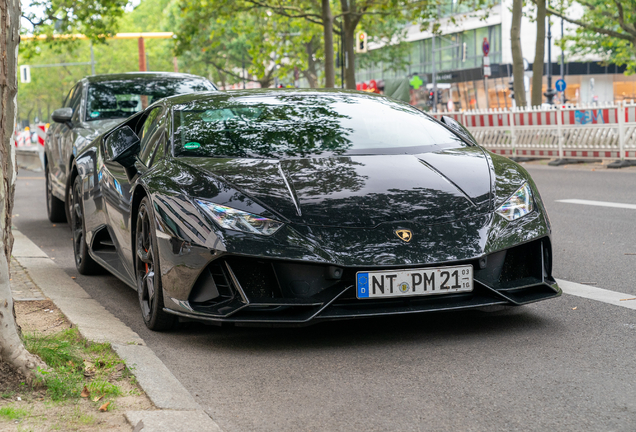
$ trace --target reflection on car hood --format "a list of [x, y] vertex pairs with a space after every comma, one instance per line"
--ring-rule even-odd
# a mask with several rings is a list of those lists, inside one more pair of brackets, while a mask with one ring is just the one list
[[116, 118], [118, 119], [96, 120], [85, 123], [88, 128], [94, 130], [98, 134], [105, 132], [110, 129], [116, 126], [126, 120], [126, 118]]
[[77, 140], [75, 145], [78, 152], [91, 142], [101, 134], [111, 129], [126, 120], [126, 118], [117, 119], [99, 120], [83, 123], [83, 127], [76, 128], [79, 139]]
[[[341, 227], [372, 227], [384, 222], [409, 221], [431, 224], [456, 220], [470, 215], [486, 213], [492, 209], [491, 175], [487, 157], [479, 147], [469, 147], [412, 155], [398, 155], [322, 157], [281, 160], [198, 158], [178, 158], [183, 162], [216, 178], [230, 188], [250, 197], [273, 213], [281, 216], [293, 224]], [[221, 204], [233, 205], [218, 201], [215, 187], [201, 187], [196, 195]]]

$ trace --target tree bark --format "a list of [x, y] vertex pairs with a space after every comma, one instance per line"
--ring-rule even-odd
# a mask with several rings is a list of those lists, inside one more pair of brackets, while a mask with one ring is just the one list
[[355, 0], [341, 0], [341, 5], [343, 20], [343, 30], [345, 50], [346, 55], [345, 58], [346, 63], [345, 72], [345, 87], [348, 89], [356, 89], [355, 68], [355, 30], [360, 21], [362, 15], [358, 13]]
[[307, 69], [302, 71], [303, 75], [307, 80], [309, 84], [310, 88], [318, 88], [318, 78], [317, 73], [316, 62], [314, 58], [315, 51], [316, 37], [312, 37], [310, 41], [305, 44], [305, 46], [308, 58], [307, 63]]
[[46, 367], [38, 357], [31, 354], [25, 349], [19, 336], [14, 314], [14, 308], [10, 284], [9, 267], [13, 241], [11, 230], [11, 221], [13, 206], [16, 173], [13, 134], [16, 117], [17, 77], [17, 59], [19, 40], [20, 16], [20, 0], [0, 0], [0, 51], [3, 55], [0, 59], [0, 168], [3, 176], [0, 185], [0, 230], [2, 237], [2, 246], [0, 250], [0, 360], [7, 363], [23, 374], [30, 380], [34, 379], [36, 367]]
[[543, 101], [543, 93], [542, 88], [544, 68], [545, 48], [546, 14], [546, 0], [535, 0], [535, 4], [537, 8], [536, 25], [537, 31], [535, 49], [535, 57], [533, 65], [532, 90], [531, 99], [532, 106], [540, 106]]
[[511, 47], [513, 63], [513, 83], [515, 104], [519, 107], [523, 107], [527, 106], [524, 82], [524, 67], [520, 37], [523, 1], [524, 0], [513, 0], [512, 17], [512, 23], [510, 35], [511, 39]]
[[329, 0], [322, 0], [321, 8], [322, 10], [322, 15], [324, 44], [325, 88], [334, 88], [335, 86], [334, 46], [333, 43], [333, 16]]

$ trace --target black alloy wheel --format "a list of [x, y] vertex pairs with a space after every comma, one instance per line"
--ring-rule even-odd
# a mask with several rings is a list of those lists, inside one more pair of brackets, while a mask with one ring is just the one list
[[135, 238], [135, 257], [138, 294], [142, 316], [147, 327], [152, 330], [159, 331], [171, 329], [175, 323], [175, 316], [167, 313], [163, 310], [164, 306], [160, 274], [159, 259], [157, 247], [154, 217], [149, 198], [145, 197], [141, 201], [137, 215]]
[[84, 223], [83, 207], [81, 200], [81, 180], [78, 175], [74, 180], [71, 198], [71, 228], [73, 235], [73, 248], [76, 266], [79, 273], [83, 275], [89, 275], [101, 273], [101, 267], [93, 260], [88, 251], [88, 246], [86, 242], [86, 235]]
[[50, 179], [49, 169], [47, 164], [45, 168], [46, 197], [47, 212], [48, 218], [51, 222], [56, 223], [60, 223], [67, 222], [67, 215], [64, 202], [56, 197], [52, 193], [52, 187]]

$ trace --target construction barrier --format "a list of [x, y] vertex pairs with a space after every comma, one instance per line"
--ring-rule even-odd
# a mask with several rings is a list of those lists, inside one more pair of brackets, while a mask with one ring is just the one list
[[432, 115], [439, 119], [444, 115], [450, 117], [463, 124], [475, 137], [479, 143], [494, 153], [512, 157], [596, 159], [636, 160], [636, 104], [632, 101], [622, 103], [602, 105], [568, 105], [522, 109], [454, 112], [439, 112]]
[[44, 147], [38, 144], [36, 145], [24, 146], [16, 148], [16, 163], [19, 168], [26, 169], [32, 171], [39, 172], [43, 171], [44, 163]]
[[43, 170], [44, 162], [44, 142], [48, 125], [44, 124], [36, 124], [32, 129], [26, 128], [22, 131], [16, 131], [14, 135], [16, 150], [16, 164], [21, 168], [38, 172]]

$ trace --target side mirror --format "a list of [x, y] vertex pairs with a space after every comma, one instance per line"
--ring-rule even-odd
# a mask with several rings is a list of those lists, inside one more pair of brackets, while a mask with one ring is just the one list
[[70, 122], [72, 118], [73, 114], [73, 109], [69, 107], [64, 107], [66, 108], [60, 108], [56, 110], [53, 112], [51, 117], [54, 122], [64, 124]]
[[105, 140], [105, 144], [109, 151], [111, 160], [120, 164], [126, 168], [130, 168], [134, 167], [135, 160], [140, 151], [140, 139], [129, 126], [123, 126], [110, 134]]
[[441, 121], [455, 132], [467, 143], [471, 145], [477, 145], [478, 143], [474, 137], [463, 125], [452, 118], [447, 116], [442, 116]]

